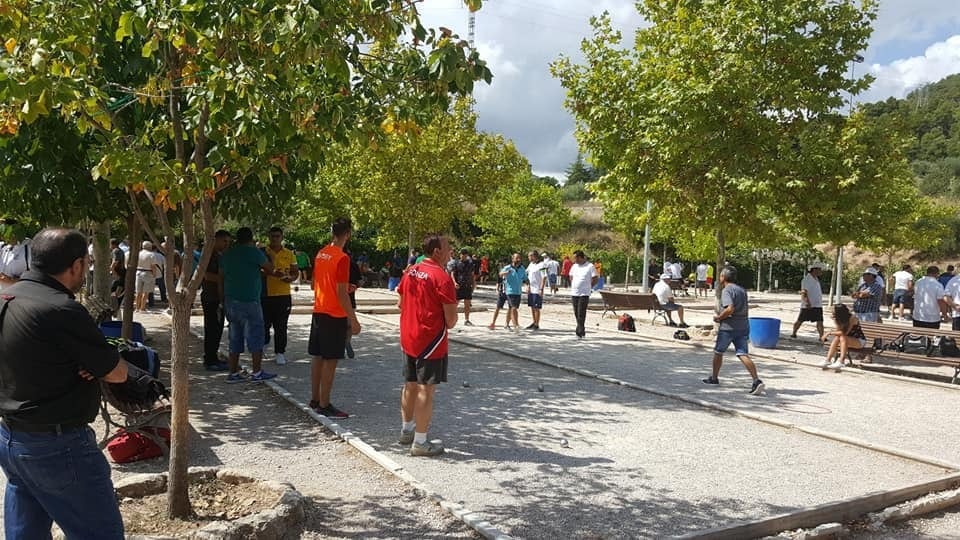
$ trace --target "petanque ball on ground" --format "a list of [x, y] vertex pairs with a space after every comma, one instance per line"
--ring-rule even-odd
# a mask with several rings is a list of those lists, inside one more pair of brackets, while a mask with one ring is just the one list
[[469, 388], [470, 386], [470, 385], [467, 381], [463, 381], [462, 386], [465, 388]]
[[537, 388], [538, 392], [544, 392], [544, 388], [543, 384], [539, 384]]
[[568, 448], [569, 446], [569, 442], [565, 439], [561, 439], [560, 442], [560, 446], [564, 448]]

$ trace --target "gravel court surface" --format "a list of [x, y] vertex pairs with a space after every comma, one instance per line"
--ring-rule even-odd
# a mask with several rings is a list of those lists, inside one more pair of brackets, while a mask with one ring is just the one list
[[[445, 497], [480, 512], [498, 526], [519, 537], [598, 536], [610, 537], [675, 535], [742, 519], [771, 515], [804, 506], [909, 484], [939, 476], [942, 470], [689, 405], [498, 354], [455, 344], [450, 383], [438, 390], [437, 412], [431, 436], [443, 438], [450, 452], [442, 459], [411, 458], [396, 443], [401, 360], [395, 327], [363, 318], [364, 333], [354, 339], [359, 358], [341, 362], [333, 402], [357, 416], [341, 423], [363, 439], [383, 451]], [[305, 359], [310, 315], [293, 315], [287, 357], [303, 359], [278, 368], [280, 385], [309, 400], [309, 361]], [[565, 345], [558, 337], [547, 344], [555, 357], [564, 355]], [[560, 446], [560, 439], [569, 439], [569, 449]]]

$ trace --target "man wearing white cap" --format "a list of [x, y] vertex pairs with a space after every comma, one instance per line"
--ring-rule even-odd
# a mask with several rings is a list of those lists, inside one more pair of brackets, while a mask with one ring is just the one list
[[879, 313], [880, 303], [883, 293], [883, 289], [877, 282], [878, 271], [872, 267], [867, 267], [862, 274], [863, 282], [851, 296], [854, 299], [853, 310], [857, 318], [863, 322], [879, 322]]
[[652, 292], [657, 298], [662, 308], [666, 311], [669, 321], [669, 326], [679, 326], [672, 320], [672, 312], [677, 311], [680, 321], [679, 328], [686, 328], [688, 327], [684, 320], [684, 310], [682, 306], [675, 303], [671, 288], [669, 282], [672, 274], [664, 273], [660, 275], [660, 281], [654, 285]]
[[800, 292], [801, 300], [801, 305], [798, 318], [794, 324], [791, 337], [796, 338], [799, 329], [803, 322], [814, 322], [821, 340], [824, 333], [822, 299], [822, 288], [819, 280], [823, 266], [820, 262], [815, 262], [809, 265], [808, 271], [802, 279]]

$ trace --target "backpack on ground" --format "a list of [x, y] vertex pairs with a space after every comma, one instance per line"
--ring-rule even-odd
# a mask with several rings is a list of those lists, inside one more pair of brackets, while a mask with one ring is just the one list
[[960, 348], [957, 344], [956, 339], [949, 337], [941, 337], [939, 344], [939, 351], [941, 356], [946, 357], [960, 357]]
[[129, 431], [121, 429], [105, 447], [114, 463], [126, 463], [161, 457], [165, 451], [151, 438], [142, 432], [149, 432], [151, 436], [164, 443], [169, 449], [171, 437], [171, 433], [168, 428], [147, 426], [138, 429], [140, 431]]
[[624, 314], [619, 317], [618, 322], [618, 330], [623, 331], [632, 332], [636, 332], [636, 327], [635, 322], [632, 316], [628, 314]]
[[120, 338], [107, 338], [108, 343], [117, 347], [123, 359], [145, 371], [155, 378], [159, 378], [160, 364], [160, 359], [158, 353], [152, 348], [147, 346], [140, 342], [127, 340]]
[[673, 338], [677, 340], [681, 340], [686, 341], [691, 339], [689, 335], [686, 331], [682, 330], [678, 330], [674, 333]]

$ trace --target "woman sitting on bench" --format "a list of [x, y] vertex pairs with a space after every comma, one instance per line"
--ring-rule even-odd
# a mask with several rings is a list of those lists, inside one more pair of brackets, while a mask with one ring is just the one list
[[[824, 369], [841, 369], [850, 349], [862, 349], [866, 347], [866, 338], [860, 325], [859, 319], [843, 304], [839, 304], [834, 307], [833, 316], [836, 328], [834, 332], [826, 332], [823, 338], [824, 342], [832, 338], [826, 359], [822, 365]], [[836, 356], [839, 351], [839, 357]]]

